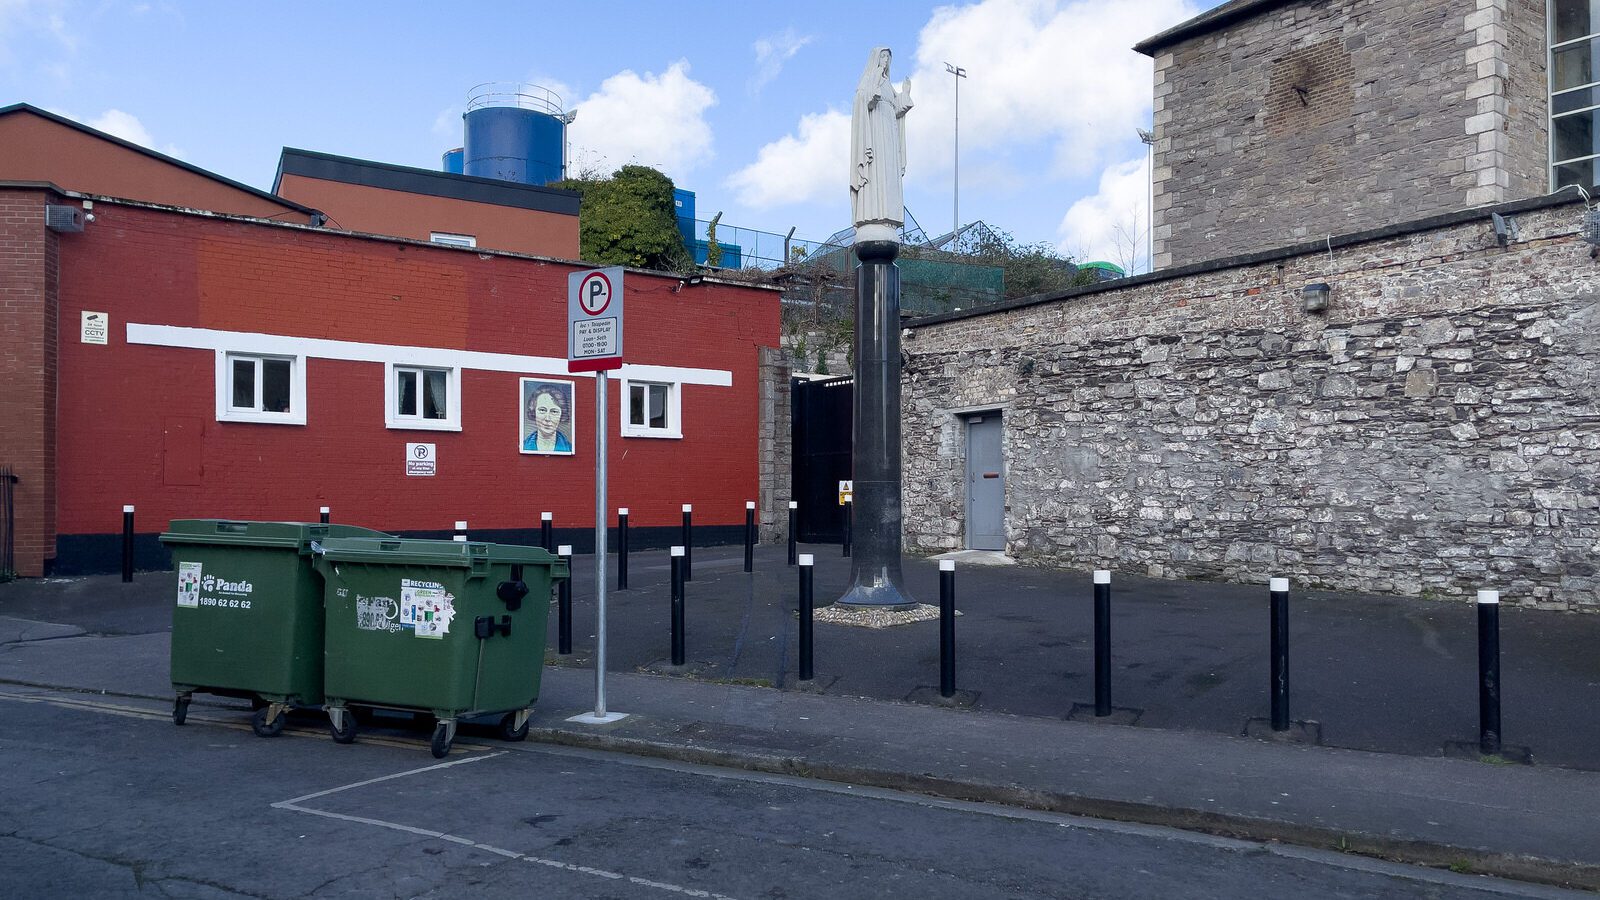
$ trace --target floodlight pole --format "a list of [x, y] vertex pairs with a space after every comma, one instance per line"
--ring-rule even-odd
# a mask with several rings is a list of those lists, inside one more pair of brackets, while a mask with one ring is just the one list
[[1141, 128], [1137, 129], [1140, 139], [1147, 147], [1147, 198], [1147, 272], [1153, 272], [1153, 214], [1154, 188], [1153, 149], [1154, 141], [1153, 130], [1146, 130]]
[[945, 67], [948, 72], [955, 76], [954, 131], [954, 196], [952, 244], [950, 249], [955, 250], [958, 243], [960, 227], [959, 204], [959, 89], [960, 81], [968, 76], [965, 69], [946, 62]]

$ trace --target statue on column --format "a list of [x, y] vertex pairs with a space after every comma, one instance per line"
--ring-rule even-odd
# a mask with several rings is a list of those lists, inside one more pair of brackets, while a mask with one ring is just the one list
[[853, 106], [850, 186], [856, 242], [889, 240], [897, 242], [905, 218], [902, 185], [906, 153], [904, 117], [912, 107], [909, 78], [898, 91], [889, 77], [891, 50], [878, 46], [873, 51], [859, 81]]

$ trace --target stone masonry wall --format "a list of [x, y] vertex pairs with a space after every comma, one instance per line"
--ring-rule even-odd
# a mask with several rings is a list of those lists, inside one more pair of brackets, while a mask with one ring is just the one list
[[758, 540], [764, 544], [786, 540], [788, 502], [793, 496], [791, 485], [792, 469], [792, 438], [791, 381], [793, 370], [788, 353], [782, 349], [759, 347], [759, 475], [760, 497], [757, 503]]
[[[964, 517], [963, 412], [1002, 411], [1009, 553], [1027, 562], [1083, 568], [1102, 567], [1160, 577], [1261, 581], [1278, 574], [1306, 586], [1415, 595], [1462, 595], [1481, 587], [1500, 588], [1506, 601], [1600, 611], [1600, 264], [1574, 235], [1582, 206], [1564, 205], [1517, 213], [1524, 240], [1505, 249], [1497, 245], [1487, 215], [1433, 230], [1356, 242], [1333, 239], [1333, 249], [1078, 294], [1060, 300], [915, 327], [904, 342], [905, 541], [909, 549], [936, 553], [961, 547]], [[1301, 311], [1300, 287], [1321, 280], [1334, 286], [1326, 315]]]
[[1545, 193], [1544, 0], [1300, 0], [1167, 47], [1154, 54], [1154, 266], [1162, 269], [1284, 244], [1403, 222], [1423, 216]]

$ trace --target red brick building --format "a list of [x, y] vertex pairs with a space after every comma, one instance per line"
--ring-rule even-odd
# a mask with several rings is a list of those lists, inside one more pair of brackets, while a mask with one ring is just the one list
[[[173, 517], [311, 520], [327, 505], [336, 519], [411, 534], [444, 534], [463, 518], [476, 538], [528, 540], [545, 510], [580, 549], [593, 525], [595, 406], [593, 377], [565, 373], [566, 276], [585, 265], [543, 257], [318, 228], [317, 210], [286, 203], [306, 224], [79, 192], [72, 171], [51, 172], [51, 182], [13, 176], [10, 149], [0, 159], [0, 422], [0, 463], [17, 471], [15, 566], [23, 576], [115, 570], [122, 505], [135, 504], [141, 568], [166, 564], [154, 535]], [[779, 293], [765, 289], [629, 269], [626, 278], [628, 365], [613, 377], [607, 428], [612, 505], [629, 507], [643, 541], [665, 537], [689, 502], [710, 540], [738, 535], [746, 500], [758, 498], [758, 353], [779, 341]], [[541, 453], [533, 407], [559, 406], [561, 441]], [[435, 475], [408, 474], [408, 445], [433, 444]], [[93, 216], [46, 226], [48, 209]], [[124, 147], [130, 165], [142, 165], [148, 152]]]

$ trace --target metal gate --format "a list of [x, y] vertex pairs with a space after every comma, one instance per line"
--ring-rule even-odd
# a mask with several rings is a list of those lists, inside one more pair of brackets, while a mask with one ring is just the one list
[[791, 383], [792, 411], [792, 477], [793, 497], [799, 503], [797, 535], [799, 541], [813, 543], [841, 543], [843, 539], [844, 512], [838, 501], [838, 481], [851, 479], [853, 418], [853, 375], [823, 380], [793, 379]]
[[14, 512], [14, 484], [19, 480], [9, 467], [0, 467], [0, 581], [8, 580], [16, 576], [14, 549], [15, 519]]

